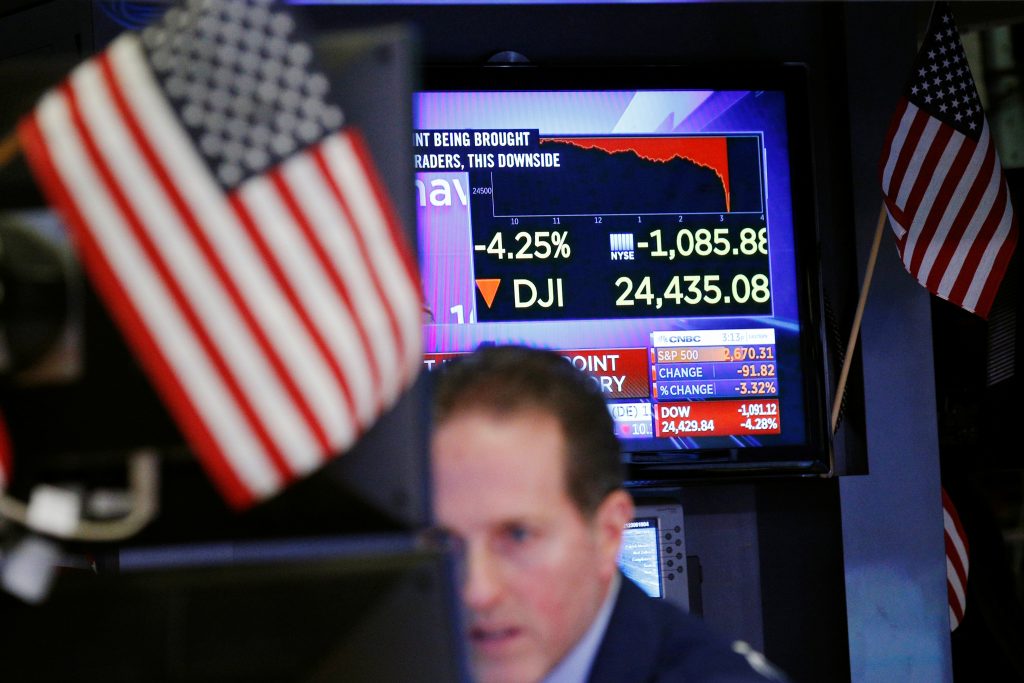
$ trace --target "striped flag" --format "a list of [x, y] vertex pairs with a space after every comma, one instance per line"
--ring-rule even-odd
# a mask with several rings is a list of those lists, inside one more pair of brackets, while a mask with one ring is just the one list
[[342, 125], [342, 112], [328, 100], [329, 81], [312, 64], [312, 48], [300, 40], [291, 17], [265, 0], [191, 0], [139, 34], [123, 34], [103, 53], [78, 67], [19, 123], [19, 139], [37, 180], [70, 227], [88, 274], [194, 451], [230, 503], [241, 508], [272, 495], [350, 446], [412, 381], [420, 366], [420, 295], [413, 261], [360, 135]]
[[0, 495], [7, 489], [11, 482], [13, 466], [12, 468], [11, 446], [5, 421], [1, 412], [0, 415]]
[[942, 499], [945, 548], [947, 572], [947, 584], [949, 607], [950, 629], [955, 631], [963, 618], [966, 608], [966, 595], [969, 565], [969, 558], [967, 538], [957, 512], [944, 488], [942, 489]]
[[985, 318], [990, 308], [1017, 241], [1017, 226], [1002, 169], [955, 24], [945, 3], [936, 3], [913, 73], [891, 123], [880, 166], [884, 199], [904, 267], [923, 285], [934, 294]]

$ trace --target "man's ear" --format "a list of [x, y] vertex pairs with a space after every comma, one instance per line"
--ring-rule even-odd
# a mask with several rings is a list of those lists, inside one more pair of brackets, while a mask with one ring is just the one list
[[634, 512], [634, 505], [633, 500], [629, 493], [623, 489], [617, 489], [606, 496], [599, 506], [595, 514], [596, 531], [599, 537], [602, 567], [607, 573], [609, 577], [616, 571], [618, 555], [625, 525], [633, 520]]

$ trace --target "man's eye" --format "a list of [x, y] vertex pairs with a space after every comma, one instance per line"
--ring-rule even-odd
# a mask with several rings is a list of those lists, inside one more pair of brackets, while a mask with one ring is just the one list
[[527, 527], [519, 525], [513, 525], [506, 528], [505, 533], [506, 537], [511, 541], [516, 543], [520, 543], [524, 542], [530, 538], [531, 534], [530, 530]]

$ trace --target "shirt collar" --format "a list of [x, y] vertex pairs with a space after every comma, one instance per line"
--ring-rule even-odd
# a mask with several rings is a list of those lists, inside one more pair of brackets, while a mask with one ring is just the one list
[[586, 632], [573, 648], [548, 674], [541, 683], [584, 683], [588, 676], [600, 644], [603, 639], [620, 587], [621, 577], [616, 571], [603, 604]]

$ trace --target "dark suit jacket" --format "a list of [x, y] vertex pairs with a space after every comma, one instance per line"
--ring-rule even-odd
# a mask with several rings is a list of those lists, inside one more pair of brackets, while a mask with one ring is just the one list
[[662, 600], [652, 599], [628, 579], [622, 576], [621, 587], [604, 638], [598, 650], [588, 681], [592, 683], [767, 683], [776, 680], [757, 673], [743, 657], [732, 650], [731, 643], [713, 634], [701, 620]]

